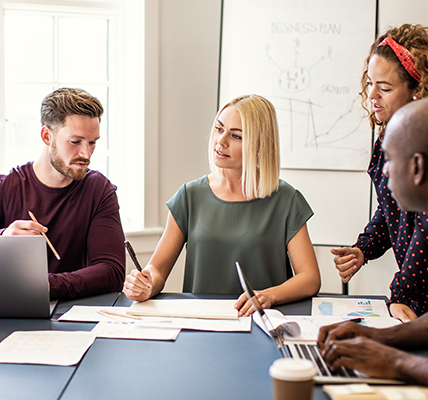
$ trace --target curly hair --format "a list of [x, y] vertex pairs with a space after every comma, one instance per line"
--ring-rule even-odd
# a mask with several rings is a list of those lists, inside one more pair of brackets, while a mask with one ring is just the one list
[[[371, 59], [374, 55], [379, 55], [395, 65], [399, 77], [403, 82], [407, 82], [409, 90], [416, 90], [415, 95], [419, 98], [428, 97], [428, 28], [419, 24], [412, 25], [410, 24], [404, 24], [399, 27], [392, 28], [382, 35], [377, 38], [370, 48], [369, 54], [365, 62], [363, 74], [361, 80], [361, 90], [360, 94], [362, 107], [366, 111], [369, 118], [372, 130], [376, 126], [380, 126], [378, 134], [382, 139], [387, 121], [380, 122], [376, 117], [374, 111], [367, 107], [368, 96], [367, 91], [368, 84], [367, 82], [368, 66]], [[411, 76], [403, 66], [394, 51], [388, 46], [378, 46], [386, 37], [390, 37], [399, 44], [406, 48], [412, 55], [416, 70], [420, 73], [421, 78], [419, 82]]]
[[42, 126], [46, 126], [54, 131], [64, 125], [66, 117], [70, 115], [80, 115], [100, 119], [104, 110], [99, 100], [82, 89], [72, 88], [60, 88], [49, 94], [43, 99], [41, 107], [41, 122]]

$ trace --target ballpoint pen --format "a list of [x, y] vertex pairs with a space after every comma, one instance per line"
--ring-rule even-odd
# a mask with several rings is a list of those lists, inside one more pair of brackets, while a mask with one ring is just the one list
[[140, 265], [135, 252], [132, 246], [129, 241], [125, 241], [124, 243], [127, 250], [134, 264], [138, 270], [139, 271], [141, 272], [142, 270], [141, 265]]
[[364, 318], [351, 318], [353, 319], [349, 319], [344, 322], [350, 322], [359, 323], [364, 320], [362, 319]]
[[[41, 232], [41, 233], [45, 239], [47, 243], [51, 249], [53, 253], [57, 259], [58, 260], [60, 260], [60, 256], [59, 255], [48, 238], [47, 235], [43, 232]], [[28, 211], [29, 215], [34, 222], [39, 223], [34, 215], [31, 211]]]
[[[134, 264], [138, 271], [142, 272], [142, 269], [136, 256], [136, 254], [132, 246], [129, 241], [125, 241], [124, 243], [127, 250]], [[146, 284], [146, 288], [148, 289], [151, 287], [147, 285]]]

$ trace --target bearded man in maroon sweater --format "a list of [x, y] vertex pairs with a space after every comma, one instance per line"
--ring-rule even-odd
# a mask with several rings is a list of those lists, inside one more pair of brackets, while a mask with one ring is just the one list
[[[35, 161], [12, 169], [8, 175], [0, 175], [0, 235], [37, 235], [48, 232], [48, 236], [60, 257], [59, 261], [52, 251], [48, 251], [49, 286], [51, 299], [68, 299], [122, 290], [125, 274], [125, 262], [124, 235], [121, 224], [115, 186], [99, 172], [87, 169], [99, 136], [99, 127], [103, 108], [100, 101], [81, 89], [61, 88], [46, 96], [42, 103], [41, 112], [41, 138], [43, 142], [43, 148], [39, 158]], [[35, 215], [38, 222], [32, 221], [29, 216], [29, 210]]]

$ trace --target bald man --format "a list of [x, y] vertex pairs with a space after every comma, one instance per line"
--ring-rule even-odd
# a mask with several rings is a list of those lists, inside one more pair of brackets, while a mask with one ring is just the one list
[[[351, 322], [321, 327], [318, 339], [318, 344], [326, 361], [333, 370], [343, 366], [356, 369], [374, 377], [396, 379], [428, 386], [428, 358], [412, 355], [402, 350], [428, 348], [428, 313], [408, 323], [385, 329], [370, 328]], [[388, 123], [382, 147], [387, 161], [384, 168], [389, 177], [388, 186], [402, 210], [413, 211], [428, 211], [428, 99], [422, 99], [408, 104], [396, 112]]]

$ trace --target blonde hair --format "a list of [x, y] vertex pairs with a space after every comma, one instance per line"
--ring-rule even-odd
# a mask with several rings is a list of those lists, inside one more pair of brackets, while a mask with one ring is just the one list
[[[407, 82], [408, 90], [414, 90], [418, 98], [423, 98], [428, 97], [428, 28], [418, 24], [412, 25], [408, 24], [404, 24], [399, 27], [390, 29], [382, 35], [378, 37], [372, 45], [365, 63], [363, 75], [361, 79], [361, 101], [363, 109], [367, 112], [372, 130], [376, 126], [380, 126], [378, 134], [381, 138], [383, 137], [387, 121], [380, 122], [376, 117], [374, 111], [367, 106], [368, 98], [367, 90], [368, 86], [367, 80], [368, 66], [371, 59], [374, 55], [379, 55], [395, 65], [398, 75], [403, 82]], [[405, 69], [392, 49], [388, 46], [378, 46], [388, 36], [407, 49], [413, 57], [414, 62], [416, 69], [421, 75], [420, 82], [416, 81]]]
[[212, 174], [223, 174], [223, 170], [215, 166], [214, 161], [214, 149], [213, 136], [215, 129], [217, 120], [222, 111], [228, 107], [232, 106], [236, 108], [241, 118], [242, 128], [242, 171], [241, 182], [242, 192], [246, 199], [263, 198], [269, 196], [278, 189], [279, 185], [280, 156], [279, 145], [279, 135], [277, 118], [274, 106], [266, 99], [258, 95], [248, 95], [240, 96], [230, 101], [218, 112], [214, 121], [209, 143], [209, 161]]

